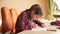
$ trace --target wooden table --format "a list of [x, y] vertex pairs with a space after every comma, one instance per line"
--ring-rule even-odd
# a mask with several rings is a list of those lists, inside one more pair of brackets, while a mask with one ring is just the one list
[[56, 30], [56, 32], [54, 31], [48, 31], [44, 32], [38, 31], [29, 31], [31, 30], [21, 32], [17, 34], [60, 34], [60, 29], [56, 29], [57, 26], [50, 26], [47, 28], [53, 29], [51, 30]]

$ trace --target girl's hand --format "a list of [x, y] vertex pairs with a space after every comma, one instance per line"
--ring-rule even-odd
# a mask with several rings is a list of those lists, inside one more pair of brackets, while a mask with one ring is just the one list
[[47, 26], [43, 23], [42, 23], [40, 27], [42, 27], [42, 28]]
[[34, 23], [32, 23], [33, 28], [39, 27], [38, 26], [38, 25]]

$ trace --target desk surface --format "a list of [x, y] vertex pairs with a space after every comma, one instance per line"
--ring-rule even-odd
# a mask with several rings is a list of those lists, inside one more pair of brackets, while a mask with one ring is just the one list
[[29, 31], [24, 31], [17, 34], [60, 34], [60, 29], [55, 29], [59, 26], [51, 26], [49, 22], [44, 21], [42, 22], [45, 22], [46, 26], [50, 29], [55, 30], [57, 31], [43, 31], [45, 32], [37, 31], [31, 31], [27, 30]]
[[50, 26], [47, 28], [49, 28], [53, 30], [57, 30], [55, 31], [42, 31], [44, 32], [40, 31], [29, 31], [31, 30], [21, 32], [17, 34], [60, 34], [60, 29], [56, 29], [57, 26]]
[[60, 34], [60, 32], [46, 32], [34, 31], [24, 31], [17, 34]]

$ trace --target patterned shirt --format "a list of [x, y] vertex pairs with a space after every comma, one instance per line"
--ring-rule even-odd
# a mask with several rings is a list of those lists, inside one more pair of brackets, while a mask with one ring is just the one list
[[18, 33], [25, 30], [31, 30], [32, 28], [32, 23], [30, 19], [29, 18], [28, 12], [27, 11], [23, 11], [18, 17], [16, 23], [15, 28], [16, 26], [16, 33]]

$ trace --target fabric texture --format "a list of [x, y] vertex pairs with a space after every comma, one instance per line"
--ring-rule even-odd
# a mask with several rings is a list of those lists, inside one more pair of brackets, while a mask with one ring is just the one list
[[24, 11], [18, 16], [16, 24], [16, 33], [18, 33], [25, 30], [31, 30], [32, 28], [32, 23], [30, 19], [29, 20], [29, 16], [27, 12], [25, 11]]

